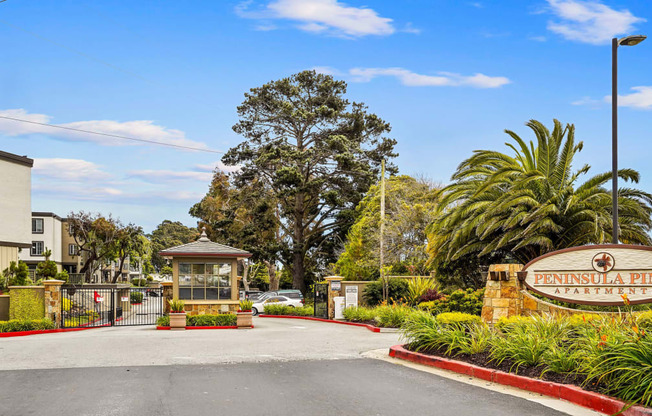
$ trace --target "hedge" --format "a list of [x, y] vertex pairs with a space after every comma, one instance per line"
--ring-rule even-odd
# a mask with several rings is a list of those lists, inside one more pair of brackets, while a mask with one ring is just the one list
[[55, 324], [51, 320], [46, 318], [30, 320], [23, 320], [15, 319], [7, 321], [0, 321], [0, 333], [28, 331], [40, 330], [55, 329]]

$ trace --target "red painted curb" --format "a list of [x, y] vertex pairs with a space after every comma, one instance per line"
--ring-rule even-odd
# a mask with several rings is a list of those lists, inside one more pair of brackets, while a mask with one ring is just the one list
[[346, 325], [353, 326], [364, 327], [368, 329], [373, 332], [380, 332], [381, 328], [372, 325], [360, 323], [342, 321], [338, 321], [327, 319], [311, 317], [300, 316], [286, 315], [266, 315], [262, 314], [257, 317], [266, 318], [276, 318], [299, 319], [308, 320]]
[[[586, 391], [575, 385], [568, 385], [531, 378], [489, 369], [462, 362], [441, 357], [432, 356], [407, 350], [400, 345], [390, 347], [389, 356], [424, 365], [431, 366], [471, 376], [499, 384], [506, 385], [560, 399], [607, 414], [615, 414], [625, 407], [626, 403], [614, 398], [597, 393]], [[652, 409], [639, 406], [633, 406], [620, 414], [624, 416], [652, 416]]]
[[[238, 327], [236, 326], [186, 326], [185, 329], [188, 330], [192, 330], [211, 329], [238, 329]], [[170, 326], [157, 326], [156, 329], [159, 330], [170, 330]], [[253, 324], [250, 328], [254, 328]]]
[[64, 328], [45, 330], [21, 331], [16, 332], [12, 332], [0, 333], [0, 338], [13, 337], [25, 336], [43, 334], [52, 333], [69, 332], [85, 330], [95, 328], [93, 327], [80, 327], [76, 328]]

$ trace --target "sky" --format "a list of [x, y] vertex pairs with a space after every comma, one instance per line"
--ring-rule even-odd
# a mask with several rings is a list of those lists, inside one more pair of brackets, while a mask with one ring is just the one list
[[[551, 127], [553, 118], [576, 126], [576, 139], [584, 141], [584, 149], [576, 159], [576, 167], [589, 163], [593, 174], [611, 170], [611, 38], [635, 34], [652, 34], [652, 3], [648, 0], [533, 0], [468, 1], [460, 0], [359, 1], [353, 0], [154, 1], [0, 0], [0, 150], [32, 157], [32, 211], [51, 211], [63, 216], [80, 210], [109, 214], [152, 231], [164, 218], [196, 226], [187, 210], [207, 192], [213, 169], [234, 170], [220, 163], [221, 153], [243, 141], [231, 128], [237, 121], [236, 109], [249, 89], [312, 68], [348, 82], [347, 99], [365, 103], [371, 111], [391, 124], [399, 155], [396, 162], [402, 174], [422, 175], [446, 185], [458, 164], [478, 149], [506, 150], [507, 128], [528, 140], [534, 138], [524, 123], [534, 118]], [[652, 39], [633, 47], [619, 47], [619, 165], [641, 171], [640, 188], [652, 193], [652, 164], [648, 162], [652, 119]], [[181, 146], [170, 147], [75, 131], [84, 130]]]

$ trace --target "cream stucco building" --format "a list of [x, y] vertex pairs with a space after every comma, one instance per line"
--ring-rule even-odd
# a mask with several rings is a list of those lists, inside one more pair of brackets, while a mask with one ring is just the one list
[[31, 169], [33, 165], [33, 159], [5, 152], [0, 151], [0, 272], [7, 268], [12, 261], [18, 262], [20, 249], [29, 252], [31, 245]]

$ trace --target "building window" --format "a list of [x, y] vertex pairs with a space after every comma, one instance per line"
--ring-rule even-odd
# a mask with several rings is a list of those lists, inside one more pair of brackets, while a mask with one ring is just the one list
[[74, 244], [69, 244], [68, 251], [69, 256], [77, 256], [78, 254], [78, 247]]
[[72, 236], [74, 235], [74, 228], [72, 222], [69, 222], [67, 227], [69, 235]]
[[32, 233], [35, 234], [41, 234], [45, 231], [43, 231], [44, 220], [41, 218], [33, 218], [32, 221]]
[[33, 256], [39, 256], [43, 254], [44, 246], [44, 242], [42, 241], [33, 241], [30, 253]]
[[194, 300], [231, 300], [231, 263], [220, 263], [216, 264], [212, 263], [205, 264], [187, 263], [179, 263], [179, 299]]

